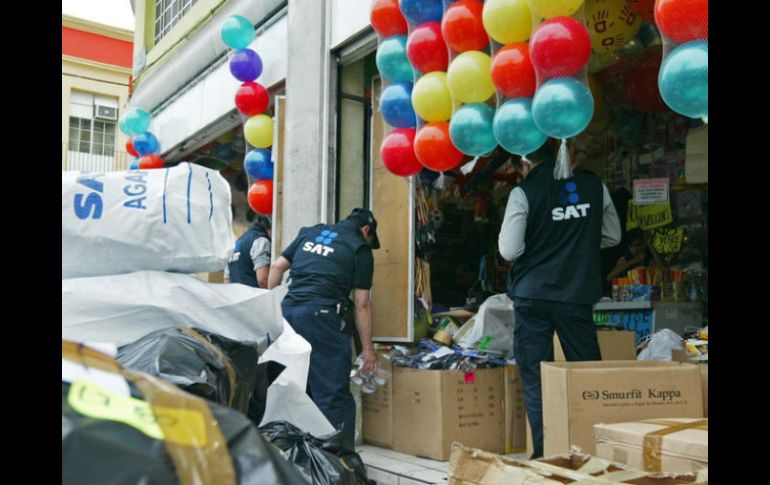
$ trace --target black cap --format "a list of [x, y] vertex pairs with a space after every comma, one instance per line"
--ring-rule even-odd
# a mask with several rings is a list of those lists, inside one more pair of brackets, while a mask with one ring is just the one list
[[372, 241], [371, 245], [372, 249], [376, 249], [380, 248], [380, 243], [376, 232], [377, 226], [377, 222], [372, 212], [367, 209], [361, 208], [355, 208], [350, 214], [347, 219], [354, 219], [360, 222], [360, 226], [366, 225], [370, 225], [370, 234], [372, 237]]

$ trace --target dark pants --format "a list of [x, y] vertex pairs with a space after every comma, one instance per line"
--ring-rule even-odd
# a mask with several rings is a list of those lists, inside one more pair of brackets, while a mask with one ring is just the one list
[[350, 391], [350, 377], [352, 352], [350, 337], [345, 331], [344, 322], [334, 307], [309, 304], [298, 304], [284, 301], [282, 305], [283, 315], [295, 331], [312, 345], [308, 381], [308, 393], [317, 406], [334, 427], [338, 429], [344, 424], [344, 429], [353, 441], [355, 432], [355, 403]]
[[543, 457], [543, 432], [542, 394], [540, 361], [554, 361], [553, 335], [556, 330], [567, 361], [602, 360], [592, 315], [592, 305], [583, 305], [551, 301], [520, 298], [514, 297], [515, 322], [513, 351], [516, 362], [519, 367], [525, 395], [525, 403], [530, 426], [532, 431], [533, 451], [531, 458]]

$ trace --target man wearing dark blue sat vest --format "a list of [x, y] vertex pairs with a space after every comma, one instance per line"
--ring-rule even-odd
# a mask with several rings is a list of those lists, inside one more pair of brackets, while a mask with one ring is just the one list
[[268, 279], [271, 257], [271, 223], [267, 216], [256, 214], [254, 222], [236, 242], [233, 254], [225, 272], [225, 282], [239, 283], [259, 288], [267, 288]]
[[548, 144], [528, 156], [531, 163], [521, 161], [515, 162], [526, 178], [510, 193], [498, 241], [500, 253], [506, 260], [514, 262], [509, 276], [508, 293], [513, 302], [515, 320], [513, 349], [516, 362], [520, 369], [528, 418], [532, 430], [533, 458], [543, 457], [543, 420], [540, 362], [554, 360], [553, 335], [556, 330], [567, 361], [602, 360], [592, 315], [592, 306], [602, 297], [602, 285], [600, 249], [618, 244], [621, 238], [620, 223], [608, 191], [597, 175], [578, 169], [573, 174], [565, 157], [557, 163]]
[[297, 333], [307, 340], [312, 346], [308, 379], [308, 392], [315, 403], [335, 428], [341, 427], [353, 439], [355, 430], [355, 404], [349, 388], [352, 354], [351, 339], [346, 331], [343, 316], [352, 305], [348, 297], [354, 291], [355, 321], [363, 349], [363, 372], [370, 373], [376, 371], [376, 361], [372, 341], [370, 289], [373, 275], [373, 250], [381, 247], [376, 233], [377, 222], [369, 210], [357, 208], [346, 219], [334, 225], [319, 224], [301, 229], [297, 237], [270, 268], [268, 288], [273, 289], [281, 283], [284, 272], [291, 269], [288, 293], [282, 303], [283, 315]]

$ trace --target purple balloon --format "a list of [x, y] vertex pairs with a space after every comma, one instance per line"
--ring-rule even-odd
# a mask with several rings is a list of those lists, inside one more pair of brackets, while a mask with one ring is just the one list
[[263, 67], [261, 59], [257, 53], [250, 49], [241, 49], [234, 52], [230, 61], [230, 70], [234, 77], [240, 81], [245, 82], [250, 82], [256, 80], [262, 72]]

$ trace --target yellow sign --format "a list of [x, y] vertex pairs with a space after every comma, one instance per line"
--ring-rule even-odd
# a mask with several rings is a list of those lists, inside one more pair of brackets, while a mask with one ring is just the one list
[[633, 229], [639, 227], [644, 230], [652, 229], [665, 226], [673, 222], [673, 215], [670, 204], [643, 205], [639, 206], [632, 201], [629, 201], [628, 209], [627, 230]]
[[676, 254], [680, 252], [684, 236], [684, 229], [680, 228], [678, 229], [662, 229], [656, 230], [653, 234], [653, 245], [657, 252], [661, 254]]
[[[182, 445], [199, 447], [205, 445], [207, 440], [203, 417], [200, 412], [188, 409], [152, 406], [146, 402], [135, 398], [123, 396], [115, 392], [82, 379], [79, 379], [72, 383], [68, 395], [68, 401], [72, 408], [83, 415], [99, 419], [120, 422], [134, 428], [155, 439], [167, 441]], [[165, 436], [159, 424], [160, 422], [166, 431]]]

